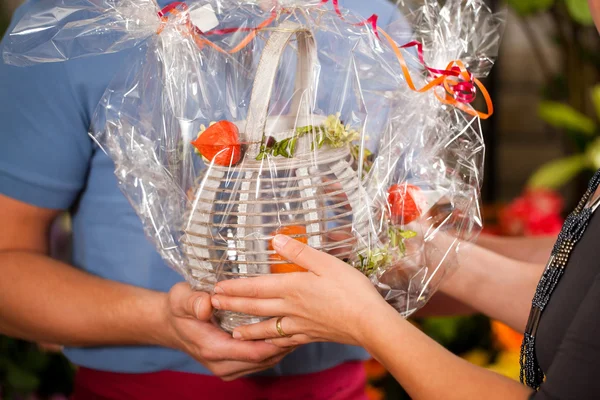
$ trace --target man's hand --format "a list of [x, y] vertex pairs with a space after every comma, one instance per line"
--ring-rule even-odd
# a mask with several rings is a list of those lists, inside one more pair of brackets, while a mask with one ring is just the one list
[[199, 361], [216, 375], [228, 380], [272, 367], [288, 352], [267, 343], [241, 342], [233, 339], [210, 322], [212, 310], [209, 294], [192, 291], [187, 283], [178, 284], [167, 294], [103, 279], [48, 257], [48, 233], [52, 222], [60, 212], [40, 208], [0, 195], [0, 261], [3, 277], [0, 281], [0, 333], [35, 342], [80, 347], [95, 346], [160, 345], [184, 351]]
[[256, 372], [270, 368], [277, 364], [284, 356], [293, 350], [283, 349], [263, 341], [255, 342], [246, 342], [233, 339], [230, 335], [222, 331], [211, 322], [212, 310], [210, 295], [206, 293], [193, 291], [187, 283], [181, 283], [174, 286], [168, 294], [164, 311], [166, 323], [166, 339], [162, 345], [183, 351], [192, 356], [216, 375], [225, 380], [232, 380]]

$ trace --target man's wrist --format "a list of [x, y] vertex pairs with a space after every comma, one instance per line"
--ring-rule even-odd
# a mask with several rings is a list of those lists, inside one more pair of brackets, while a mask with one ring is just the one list
[[137, 325], [141, 340], [144, 344], [175, 348], [175, 337], [173, 327], [170, 321], [168, 302], [168, 294], [160, 292], [148, 291], [142, 297], [138, 299], [135, 309], [136, 317], [133, 322]]

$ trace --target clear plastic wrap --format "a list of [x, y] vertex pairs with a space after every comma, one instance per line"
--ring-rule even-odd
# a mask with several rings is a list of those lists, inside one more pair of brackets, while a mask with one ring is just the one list
[[[165, 261], [197, 289], [210, 291], [218, 280], [303, 270], [274, 252], [270, 240], [280, 232], [336, 256], [368, 275], [387, 301], [406, 317], [425, 304], [457, 261], [457, 253], [474, 240], [481, 226], [479, 204], [484, 148], [479, 121], [492, 113], [476, 111], [471, 105], [480, 92], [491, 106], [485, 90], [476, 78], [488, 73], [497, 54], [501, 20], [478, 0], [448, 0], [442, 8], [431, 0], [411, 11], [412, 33], [407, 31], [404, 19], [383, 30], [374, 16], [366, 20], [346, 10], [336, 1], [272, 1], [210, 0], [174, 3], [161, 10], [153, 0], [56, 0], [38, 5], [10, 32], [4, 52], [4, 61], [18, 65], [63, 61], [79, 57], [105, 54], [132, 48], [138, 49], [107, 89], [94, 118], [90, 134], [115, 163], [115, 172], [122, 190], [144, 223], [145, 231]], [[216, 313], [224, 330], [255, 321], [254, 317], [220, 312]]]

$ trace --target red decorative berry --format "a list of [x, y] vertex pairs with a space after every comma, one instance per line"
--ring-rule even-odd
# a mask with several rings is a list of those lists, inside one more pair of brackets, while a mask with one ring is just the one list
[[236, 165], [241, 160], [242, 152], [239, 136], [239, 131], [236, 125], [228, 121], [220, 121], [211, 125], [203, 132], [197, 138], [192, 144], [200, 153], [203, 157], [216, 164], [222, 166]]
[[388, 202], [391, 213], [392, 224], [407, 224], [415, 220], [420, 217], [421, 211], [415, 201], [416, 194], [420, 189], [414, 185], [403, 184], [393, 185], [388, 191]]
[[271, 136], [267, 136], [265, 140], [265, 144], [266, 148], [270, 149], [277, 144], [277, 142], [275, 138]]

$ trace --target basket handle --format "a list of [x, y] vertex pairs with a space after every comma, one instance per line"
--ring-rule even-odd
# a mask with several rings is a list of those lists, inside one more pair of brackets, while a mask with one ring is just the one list
[[[294, 97], [291, 105], [293, 113], [307, 115], [313, 104], [313, 79], [317, 62], [317, 54], [315, 41], [312, 32], [308, 29], [296, 23], [289, 21], [285, 21], [277, 27], [268, 40], [260, 58], [253, 86], [245, 132], [248, 140], [252, 143], [261, 142], [266, 125], [271, 98], [277, 72], [284, 50], [295, 35], [297, 40], [298, 56]], [[257, 154], [259, 145], [253, 145], [253, 149]]]

